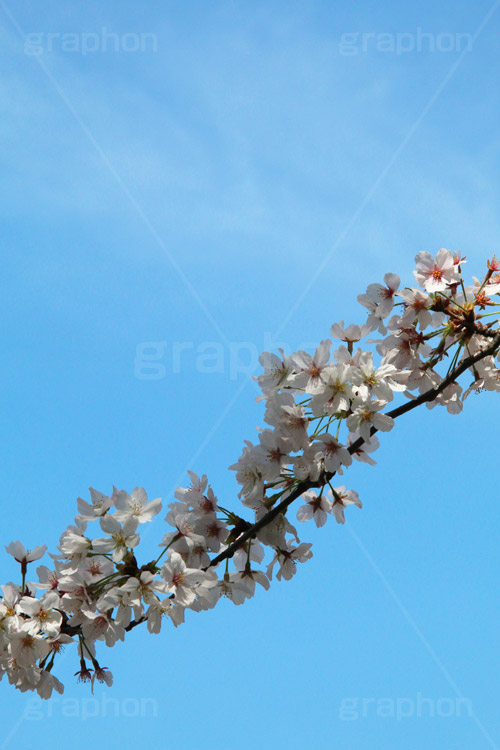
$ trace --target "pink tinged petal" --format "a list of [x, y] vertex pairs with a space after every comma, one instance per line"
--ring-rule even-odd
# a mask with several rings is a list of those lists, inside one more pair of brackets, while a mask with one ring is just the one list
[[314, 514], [314, 519], [317, 527], [319, 528], [325, 525], [325, 524], [327, 520], [327, 513], [321, 509], [318, 509]]
[[143, 506], [147, 504], [147, 494], [144, 488], [138, 487], [132, 490], [131, 496], [134, 501], [138, 502]]
[[123, 524], [123, 536], [128, 537], [134, 535], [139, 525], [139, 523], [137, 519], [133, 517], [129, 517], [131, 518], [127, 518]]
[[96, 515], [92, 506], [81, 498], [77, 498], [77, 506], [79, 513], [87, 518], [92, 518], [95, 520], [97, 516]]
[[343, 340], [344, 336], [344, 322], [343, 320], [338, 323], [335, 323], [332, 325], [330, 330], [333, 337]]
[[51, 609], [59, 606], [60, 600], [59, 595], [55, 592], [49, 592], [44, 594], [41, 600], [44, 609]]
[[147, 627], [148, 631], [152, 634], [156, 634], [160, 633], [161, 629], [161, 622], [162, 614], [156, 606], [151, 605], [148, 610], [146, 614], [147, 620]]
[[424, 286], [426, 290], [432, 293], [434, 292], [443, 291], [447, 285], [445, 281], [441, 279], [437, 279], [432, 277], [428, 278], [424, 281]]
[[99, 538], [92, 541], [92, 548], [93, 550], [101, 553], [105, 553], [110, 551], [114, 548], [115, 544], [112, 538]]
[[41, 623], [41, 629], [50, 637], [56, 637], [59, 633], [62, 622], [62, 615], [58, 612], [50, 612]]
[[143, 514], [150, 516], [149, 521], [151, 521], [153, 516], [157, 515], [161, 510], [162, 507], [161, 498], [157, 498], [145, 506], [143, 510]]
[[309, 503], [300, 507], [297, 512], [297, 520], [300, 522], [305, 522], [309, 520], [313, 517], [313, 508]]
[[199, 491], [203, 494], [205, 492], [208, 482], [207, 476], [203, 474], [201, 478], [193, 472], [188, 470], [187, 472], [191, 480], [192, 486], [195, 489]]
[[20, 541], [14, 541], [5, 546], [7, 553], [14, 557], [16, 561], [20, 562], [27, 557], [27, 551]]
[[139, 534], [133, 534], [126, 537], [126, 543], [128, 547], [132, 548], [136, 547], [139, 543], [140, 542], [140, 538]]
[[321, 341], [320, 346], [316, 350], [314, 360], [318, 366], [322, 366], [326, 365], [329, 359], [331, 345], [331, 341], [329, 339]]
[[436, 255], [436, 264], [444, 270], [450, 268], [454, 265], [453, 254], [448, 250], [441, 248]]
[[35, 598], [24, 596], [19, 602], [19, 607], [20, 611], [32, 617], [34, 617], [39, 614], [40, 610], [40, 601]]
[[23, 562], [24, 561], [29, 562], [42, 558], [47, 549], [47, 545], [38, 546], [32, 551], [27, 550], [19, 540], [11, 543], [5, 547], [6, 551], [11, 555], [19, 562]]
[[111, 515], [107, 515], [100, 519], [100, 525], [103, 531], [109, 534], [114, 534], [118, 533], [121, 529], [119, 522]]
[[345, 523], [344, 508], [343, 504], [337, 503], [333, 505], [333, 511], [332, 511], [335, 519], [338, 523], [343, 524]]
[[252, 574], [254, 580], [261, 585], [268, 591], [270, 587], [270, 583], [267, 577], [260, 571], [253, 571]]
[[32, 551], [28, 553], [27, 557], [27, 561], [29, 562], [40, 559], [45, 553], [47, 549], [47, 545], [36, 546]]
[[186, 569], [182, 575], [183, 577], [183, 584], [190, 586], [194, 586], [203, 581], [205, 576], [204, 572], [200, 570]]
[[53, 690], [62, 695], [64, 691], [64, 686], [52, 673], [42, 670], [39, 681], [36, 686], [36, 689], [39, 696], [44, 699], [48, 699], [51, 697]]
[[89, 489], [92, 503], [95, 508], [109, 508], [111, 505], [112, 499], [100, 492], [91, 487]]
[[394, 420], [387, 415], [383, 414], [375, 414], [373, 419], [373, 423], [375, 427], [379, 430], [384, 432], [389, 431], [393, 428], [394, 424]]
[[430, 253], [426, 251], [420, 251], [415, 257], [415, 261], [417, 265], [422, 265], [425, 267], [432, 267], [434, 261]]
[[184, 607], [188, 606], [194, 602], [196, 598], [195, 592], [191, 589], [181, 585], [178, 585], [175, 590], [175, 599], [178, 603]]
[[388, 288], [395, 291], [399, 288], [400, 282], [400, 278], [397, 274], [391, 273], [386, 273], [384, 276], [384, 281]]
[[254, 541], [251, 547], [250, 559], [258, 563], [262, 562], [265, 556], [265, 550], [262, 544], [258, 542]]
[[172, 551], [169, 556], [169, 561], [170, 565], [175, 572], [182, 572], [186, 569], [186, 565], [182, 557], [178, 552]]

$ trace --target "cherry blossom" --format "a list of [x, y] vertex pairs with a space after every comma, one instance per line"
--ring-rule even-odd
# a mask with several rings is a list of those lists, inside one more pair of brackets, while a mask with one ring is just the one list
[[47, 549], [47, 545], [41, 545], [36, 547], [31, 551], [26, 549], [19, 540], [15, 542], [11, 542], [8, 546], [4, 547], [8, 553], [13, 556], [15, 560], [23, 565], [25, 565], [30, 562], [37, 560], [44, 556]]
[[321, 388], [322, 373], [328, 363], [331, 344], [330, 340], [323, 340], [316, 350], [314, 356], [312, 356], [302, 350], [293, 355], [291, 359], [298, 372], [293, 381], [296, 387], [304, 388], [309, 393], [314, 393], [316, 389]]
[[214, 606], [220, 598], [226, 598], [233, 602], [234, 605], [242, 605], [246, 599], [252, 597], [255, 587], [253, 583], [253, 589], [248, 581], [239, 574], [231, 574], [227, 573], [222, 580], [218, 581], [216, 585], [211, 592], [211, 605]]
[[416, 259], [417, 269], [413, 272], [418, 283], [425, 288], [426, 292], [436, 292], [443, 291], [448, 287], [459, 282], [459, 266], [455, 263], [453, 254], [448, 250], [441, 248], [434, 259], [428, 251], [422, 251], [417, 254]]
[[333, 337], [351, 344], [359, 341], [371, 332], [371, 327], [363, 323], [361, 326], [353, 324], [344, 327], [344, 322], [343, 320], [338, 323], [333, 324], [330, 330]]
[[42, 632], [50, 636], [57, 636], [62, 622], [62, 616], [60, 612], [55, 609], [59, 606], [59, 597], [55, 590], [44, 594], [41, 599], [25, 596], [21, 598], [17, 606], [19, 612], [28, 615], [30, 619], [27, 622], [28, 632], [33, 635]]
[[107, 496], [91, 487], [89, 490], [91, 497], [91, 504], [88, 503], [81, 498], [77, 498], [77, 505], [79, 512], [79, 518], [84, 521], [94, 521], [106, 513], [111, 507], [113, 503], [113, 498]]
[[404, 289], [396, 294], [404, 300], [405, 311], [400, 320], [400, 325], [404, 327], [414, 326], [416, 322], [422, 330], [427, 328], [433, 323], [433, 315], [429, 310], [433, 302], [432, 298], [427, 294], [418, 289]]
[[321, 527], [326, 523], [328, 515], [332, 509], [332, 501], [322, 495], [318, 495], [312, 491], [307, 491], [301, 497], [307, 502], [297, 510], [297, 519], [302, 522], [312, 519], [314, 519], [317, 527]]
[[323, 443], [322, 450], [322, 454], [324, 468], [327, 472], [336, 473], [342, 473], [341, 465], [350, 466], [352, 462], [352, 457], [346, 447], [341, 444], [338, 440], [328, 433], [319, 434], [317, 440]]
[[274, 565], [277, 561], [280, 567], [276, 576], [278, 580], [284, 579], [289, 580], [295, 575], [297, 562], [304, 562], [312, 558], [313, 554], [311, 550], [311, 544], [306, 543], [302, 543], [295, 547], [289, 540], [284, 548], [278, 548], [273, 559], [267, 569], [268, 578], [272, 579]]
[[322, 389], [314, 395], [311, 401], [311, 410], [315, 416], [320, 416], [326, 413], [332, 415], [339, 411], [348, 411], [350, 402], [354, 395], [354, 387], [350, 381], [353, 376], [353, 370], [347, 365], [335, 365], [329, 367], [324, 371], [323, 376], [324, 384]]
[[385, 432], [391, 430], [394, 425], [394, 420], [386, 414], [381, 414], [380, 411], [386, 405], [384, 401], [379, 400], [366, 403], [356, 398], [353, 402], [352, 407], [352, 414], [347, 419], [347, 425], [351, 432], [358, 434], [365, 440], [369, 440], [371, 435], [372, 428]]
[[259, 356], [259, 363], [264, 367], [264, 374], [255, 378], [259, 384], [264, 394], [268, 394], [277, 390], [287, 379], [293, 369], [291, 357], [284, 355], [283, 349], [279, 349], [281, 355], [281, 359], [273, 353], [265, 352]]
[[343, 524], [345, 523], [344, 509], [349, 505], [355, 505], [360, 508], [362, 508], [362, 504], [358, 494], [355, 491], [351, 490], [346, 491], [345, 485], [329, 489], [329, 493], [333, 500], [332, 512], [338, 523]]
[[148, 503], [147, 500], [147, 494], [143, 488], [135, 488], [130, 495], [126, 491], [121, 490], [116, 493], [115, 504], [117, 509], [113, 516], [118, 521], [123, 522], [130, 518], [135, 519], [140, 523], [151, 522], [154, 516], [158, 514], [161, 510], [161, 500], [158, 498]]
[[370, 284], [367, 289], [366, 293], [358, 296], [358, 301], [368, 309], [371, 314], [366, 322], [368, 326], [378, 327], [379, 322], [388, 316], [394, 305], [394, 296], [400, 284], [400, 277], [393, 273], [387, 273], [384, 277], [385, 286], [378, 283]]
[[124, 521], [123, 525], [113, 516], [108, 515], [101, 519], [100, 523], [102, 530], [111, 536], [97, 539], [92, 542], [92, 549], [100, 553], [112, 552], [112, 558], [115, 563], [122, 561], [126, 554], [128, 548], [135, 547], [139, 542], [139, 535], [135, 533], [140, 522], [135, 518], [130, 516]]
[[154, 600], [150, 605], [146, 614], [148, 631], [151, 633], [159, 633], [161, 629], [162, 617], [167, 615], [176, 627], [184, 622], [184, 615], [185, 609], [170, 598], [165, 598], [162, 600]]
[[161, 567], [161, 576], [166, 582], [167, 586], [167, 590], [175, 594], [175, 598], [178, 603], [183, 606], [187, 606], [193, 603], [196, 597], [196, 592], [197, 586], [207, 578], [207, 574], [200, 570], [188, 568], [179, 553], [172, 551], [169, 556], [169, 560]]

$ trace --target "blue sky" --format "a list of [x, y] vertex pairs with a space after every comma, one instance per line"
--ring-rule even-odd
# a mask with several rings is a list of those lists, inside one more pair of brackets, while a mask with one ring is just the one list
[[[57, 3], [0, 1], [2, 266], [1, 325], [3, 353], [3, 542], [46, 543], [53, 549], [89, 484], [103, 491], [140, 486], [169, 503], [187, 468], [206, 473], [224, 505], [237, 507], [237, 485], [227, 467], [238, 458], [244, 439], [252, 439], [264, 414], [251, 379], [257, 354], [264, 349], [310, 347], [326, 336], [334, 321], [360, 322], [365, 318], [355, 296], [390, 270], [410, 284], [415, 252], [445, 247], [466, 253], [468, 273], [481, 275], [484, 260], [498, 250], [499, 156], [497, 76], [500, 9], [488, 2], [399, 3], [339, 2], [115, 2]], [[314, 558], [288, 583], [277, 583], [238, 609], [227, 602], [153, 638], [137, 629], [124, 644], [102, 654], [115, 676], [114, 689], [94, 697], [72, 681], [77, 664], [70, 650], [59, 667], [66, 684], [65, 698], [48, 706], [1, 683], [2, 747], [71, 741], [71, 748], [142, 743], [170, 748], [275, 746], [329, 748], [491, 748], [500, 745], [498, 624], [497, 397], [471, 396], [461, 417], [424, 409], [402, 418], [383, 440], [376, 467], [355, 466], [345, 481], [362, 496], [364, 510], [351, 509], [346, 527], [301, 528], [301, 539], [313, 542]], [[154, 549], [163, 532], [160, 521], [146, 533], [145, 546]], [[16, 577], [15, 562], [2, 556], [2, 581]], [[146, 353], [157, 352], [153, 368], [145, 367]], [[105, 50], [102, 36], [115, 34]]]

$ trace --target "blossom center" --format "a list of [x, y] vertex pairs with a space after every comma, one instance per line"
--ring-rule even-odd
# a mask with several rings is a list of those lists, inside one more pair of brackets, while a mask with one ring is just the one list
[[184, 576], [182, 572], [177, 571], [173, 574], [172, 578], [172, 582], [175, 586], [182, 585], [184, 580]]

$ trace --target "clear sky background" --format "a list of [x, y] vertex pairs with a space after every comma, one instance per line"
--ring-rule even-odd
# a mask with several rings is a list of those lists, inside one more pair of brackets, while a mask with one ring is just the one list
[[[237, 484], [227, 467], [238, 458], [244, 439], [253, 439], [264, 412], [250, 378], [262, 349], [309, 347], [328, 335], [332, 322], [365, 320], [355, 296], [390, 270], [411, 285], [414, 254], [446, 247], [467, 254], [467, 273], [481, 275], [485, 259], [499, 249], [500, 151], [498, 86], [500, 7], [489, 2], [330, 2], [326, 0], [228, 2], [93, 0], [83, 3], [0, 1], [2, 270], [0, 323], [2, 340], [2, 544], [18, 538], [30, 547], [46, 542], [52, 550], [90, 484], [102, 491], [140, 486], [169, 503], [187, 468], [206, 473], [224, 505], [237, 507]], [[137, 628], [123, 645], [99, 653], [116, 678], [111, 691], [75, 685], [76, 659], [70, 648], [56, 672], [66, 681], [65, 697], [48, 704], [0, 683], [1, 747], [154, 747], [175, 750], [271, 747], [359, 750], [496, 748], [500, 745], [498, 619], [498, 394], [471, 395], [461, 416], [424, 409], [403, 417], [383, 440], [376, 468], [357, 464], [344, 479], [363, 499], [364, 510], [350, 509], [347, 526], [300, 527], [301, 539], [313, 542], [314, 558], [289, 582], [275, 583], [241, 608], [224, 601], [212, 612], [188, 615], [185, 626], [152, 636]], [[165, 532], [159, 519], [145, 534], [146, 557]], [[2, 582], [18, 575], [14, 560], [2, 553]]]

